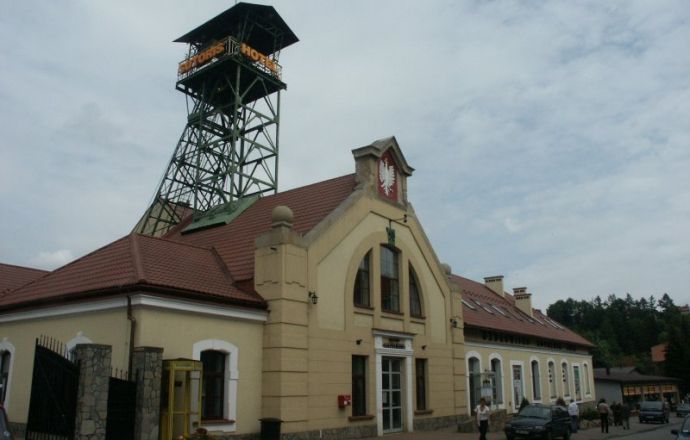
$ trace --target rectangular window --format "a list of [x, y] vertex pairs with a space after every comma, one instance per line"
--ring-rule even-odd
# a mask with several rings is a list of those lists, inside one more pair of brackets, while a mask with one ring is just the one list
[[533, 400], [541, 400], [541, 394], [539, 364], [536, 360], [531, 362], [532, 374]]
[[426, 410], [427, 408], [426, 384], [427, 378], [427, 359], [415, 359], [416, 387], [416, 410]]
[[226, 354], [222, 352], [212, 350], [202, 351], [200, 358], [203, 365], [203, 383], [202, 406], [202, 419], [207, 420], [222, 420], [224, 417], [224, 403], [225, 371], [225, 360]]
[[367, 415], [366, 375], [367, 369], [367, 356], [352, 356], [352, 416], [362, 416]]
[[569, 381], [567, 363], [563, 362], [565, 363], [562, 363], [562, 373], [563, 393], [564, 397], [569, 397], [570, 395]]
[[396, 251], [385, 246], [381, 246], [381, 255], [380, 259], [381, 273], [381, 290], [382, 310], [387, 311], [400, 312], [399, 283], [399, 271], [398, 254]]
[[354, 301], [355, 305], [367, 307], [371, 307], [370, 296], [370, 252], [368, 252], [359, 264], [355, 281], [354, 294]]
[[586, 363], [584, 366], [583, 364], [584, 382], [585, 394], [589, 395], [591, 394], [590, 390], [589, 379], [588, 365]]

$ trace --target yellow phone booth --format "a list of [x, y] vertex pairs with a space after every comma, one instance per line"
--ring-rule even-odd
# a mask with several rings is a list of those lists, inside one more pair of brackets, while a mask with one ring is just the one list
[[201, 361], [186, 359], [163, 360], [163, 367], [161, 393], [161, 411], [160, 440], [176, 440], [182, 436], [189, 436], [199, 424], [201, 416], [202, 378], [203, 367]]

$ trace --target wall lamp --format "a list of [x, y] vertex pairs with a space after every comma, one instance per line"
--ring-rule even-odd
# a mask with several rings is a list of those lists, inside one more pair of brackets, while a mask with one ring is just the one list
[[311, 303], [315, 305], [318, 303], [318, 297], [316, 293], [311, 291], [308, 293], [308, 297]]
[[460, 319], [456, 317], [452, 317], [451, 319], [450, 317], [450, 324], [451, 328], [457, 328], [459, 327]]

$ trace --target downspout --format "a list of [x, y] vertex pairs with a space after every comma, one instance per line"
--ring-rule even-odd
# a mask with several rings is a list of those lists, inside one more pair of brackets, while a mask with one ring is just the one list
[[132, 311], [132, 307], [131, 296], [127, 294], [127, 318], [130, 323], [130, 337], [128, 363], [128, 370], [129, 380], [132, 380], [133, 374], [132, 369], [133, 363], [134, 341], [136, 325], [136, 320], [133, 315]]

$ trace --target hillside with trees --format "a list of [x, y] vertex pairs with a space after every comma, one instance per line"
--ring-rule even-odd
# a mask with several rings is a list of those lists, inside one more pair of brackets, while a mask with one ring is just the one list
[[[687, 392], [690, 382], [690, 316], [675, 305], [669, 295], [665, 294], [658, 300], [651, 296], [647, 298], [635, 299], [629, 294], [622, 298], [611, 295], [603, 301], [599, 296], [590, 301], [569, 299], [558, 301], [547, 308], [547, 315], [577, 332], [595, 344], [593, 351], [594, 367], [636, 366], [641, 373], [666, 375], [682, 379]], [[666, 363], [656, 367], [651, 361], [650, 347], [660, 343], [668, 343]]]

